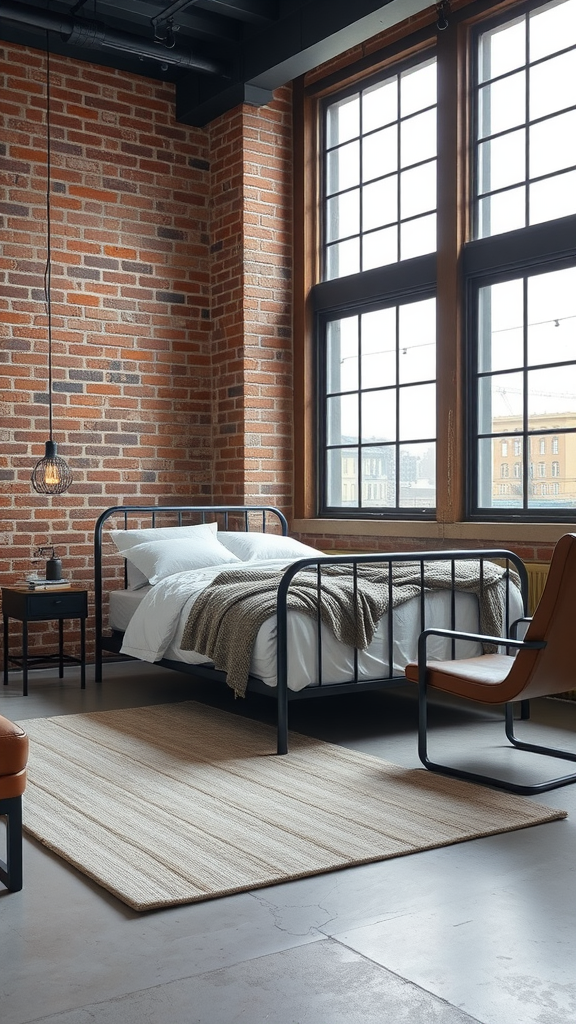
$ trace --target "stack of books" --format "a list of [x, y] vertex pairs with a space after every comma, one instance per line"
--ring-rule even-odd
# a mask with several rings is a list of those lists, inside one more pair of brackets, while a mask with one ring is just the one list
[[71, 582], [65, 579], [55, 580], [47, 580], [46, 578], [36, 577], [29, 577], [24, 582], [26, 587], [31, 590], [54, 590], [69, 589], [71, 586]]

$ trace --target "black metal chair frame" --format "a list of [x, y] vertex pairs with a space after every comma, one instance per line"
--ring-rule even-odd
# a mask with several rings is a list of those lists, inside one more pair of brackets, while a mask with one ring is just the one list
[[[428, 756], [428, 690], [436, 688], [428, 686], [427, 678], [426, 651], [428, 637], [432, 635], [450, 637], [456, 640], [472, 640], [483, 643], [503, 645], [502, 638], [436, 628], [429, 628], [421, 633], [418, 641], [419, 697], [418, 751], [421, 761], [427, 769], [433, 772], [466, 780], [520, 794], [529, 795], [539, 793], [576, 782], [576, 773], [562, 776], [554, 779], [530, 785], [516, 783], [495, 777], [456, 768], [433, 761]], [[526, 742], [517, 738], [514, 733], [513, 716], [514, 703], [519, 703], [527, 707], [527, 702], [519, 701], [505, 704], [505, 736], [514, 747], [527, 751], [576, 762], [576, 753]], [[526, 641], [506, 637], [505, 646], [520, 649], [541, 649], [547, 646], [545, 641]]]
[[18, 796], [0, 800], [0, 816], [6, 816], [6, 845], [7, 857], [6, 862], [0, 861], [0, 882], [5, 885], [7, 889], [13, 892], [20, 891], [22, 887], [22, 797]]

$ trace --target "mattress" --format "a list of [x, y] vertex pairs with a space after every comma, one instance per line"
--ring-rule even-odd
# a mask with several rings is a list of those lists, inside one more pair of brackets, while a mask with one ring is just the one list
[[149, 586], [136, 590], [124, 590], [111, 592], [109, 596], [109, 625], [111, 629], [116, 631], [125, 632], [132, 617], [138, 606], [151, 588]]
[[[318, 643], [316, 622], [304, 614], [293, 611], [288, 613], [288, 687], [295, 692], [320, 683], [326, 685], [347, 682], [354, 678], [356, 658], [358, 678], [362, 681], [401, 675], [406, 664], [417, 660], [418, 637], [421, 630], [421, 603], [418, 597], [397, 606], [382, 618], [370, 646], [365, 651], [357, 651], [339, 642], [326, 627], [322, 626]], [[213, 664], [198, 652], [180, 650], [182, 634], [195, 598], [221, 568], [194, 573], [179, 573], [158, 585], [138, 591], [115, 592], [110, 599], [110, 625], [125, 632], [121, 653], [150, 662], [166, 659], [187, 664]], [[259, 631], [253, 650], [250, 672], [271, 687], [276, 687], [276, 616], [267, 620]], [[426, 626], [451, 628], [452, 596], [449, 591], [430, 591], [425, 596]], [[480, 632], [477, 596], [458, 591], [455, 603], [455, 628], [466, 632]], [[434, 636], [429, 640], [428, 657], [436, 659], [446, 659], [452, 656], [450, 640]], [[480, 645], [467, 641], [457, 641], [455, 649], [456, 657], [472, 657], [482, 653]], [[515, 587], [510, 588], [510, 622], [523, 615], [521, 596]], [[503, 579], [499, 585], [504, 602], [506, 584]]]

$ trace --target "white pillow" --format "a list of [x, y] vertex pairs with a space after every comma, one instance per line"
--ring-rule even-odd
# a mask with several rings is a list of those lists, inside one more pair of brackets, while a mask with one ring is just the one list
[[323, 552], [304, 544], [293, 538], [269, 533], [245, 532], [218, 532], [217, 537], [221, 544], [236, 555], [241, 561], [283, 559], [299, 559], [307, 556], [322, 555]]
[[197, 535], [217, 535], [217, 522], [186, 526], [182, 526], [159, 528], [111, 530], [109, 534], [119, 551], [123, 553], [133, 546], [149, 540], [161, 540], [169, 538], [180, 538]]
[[124, 552], [126, 558], [135, 565], [152, 586], [169, 576], [180, 572], [199, 569], [222, 564], [236, 563], [240, 560], [222, 545], [211, 535], [206, 536], [190, 536], [182, 539], [168, 538], [160, 540], [145, 541], [130, 548]]
[[[111, 530], [110, 535], [118, 550], [126, 556], [129, 549], [143, 542], [161, 540], [172, 538], [183, 538], [191, 536], [204, 536], [215, 538], [217, 530], [217, 522], [186, 526], [182, 526], [158, 528]], [[146, 575], [137, 568], [135, 564], [128, 559], [127, 564], [127, 581], [128, 589], [135, 590], [147, 585], [149, 581]]]
[[126, 559], [127, 590], [136, 590], [148, 585], [149, 582], [146, 576], [128, 559]]

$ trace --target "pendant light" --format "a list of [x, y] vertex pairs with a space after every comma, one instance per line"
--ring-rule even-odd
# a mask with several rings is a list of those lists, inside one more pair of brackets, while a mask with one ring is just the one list
[[45, 444], [45, 455], [35, 466], [31, 476], [32, 485], [39, 494], [60, 494], [67, 490], [73, 479], [72, 474], [65, 460], [57, 455], [57, 446], [52, 437], [52, 319], [51, 296], [51, 144], [50, 117], [50, 69], [49, 36], [47, 30], [46, 61], [46, 125], [47, 181], [46, 204], [47, 242], [47, 255], [44, 276], [44, 291], [48, 324], [48, 396], [49, 418], [49, 439]]

